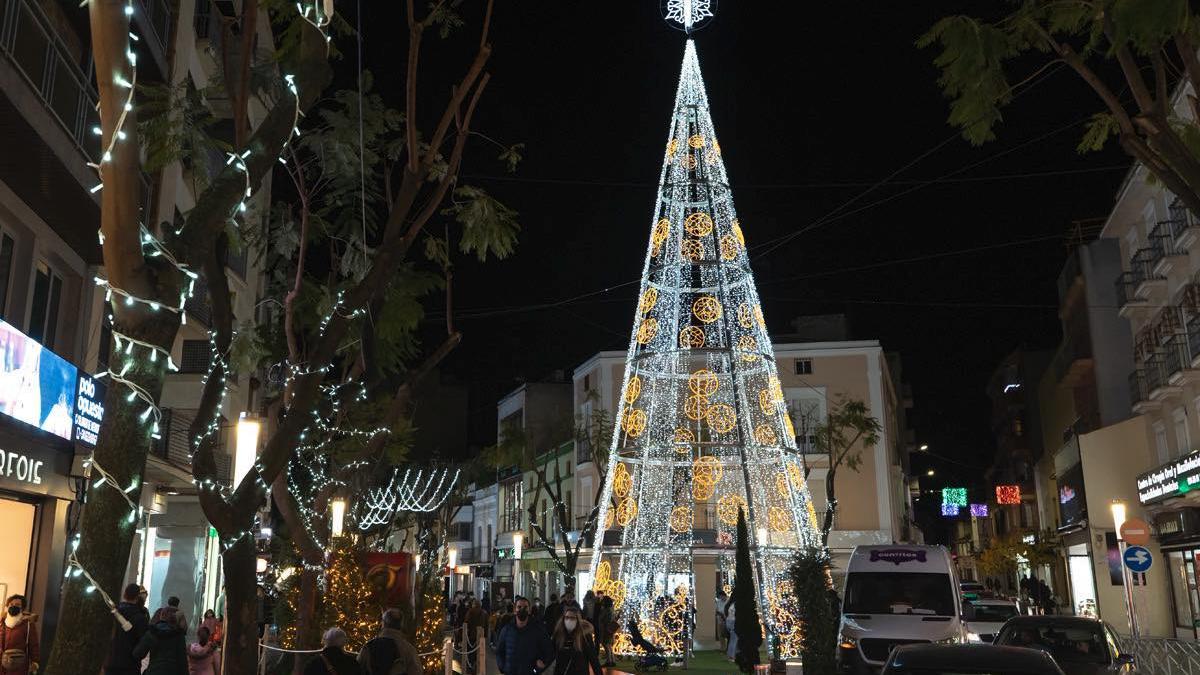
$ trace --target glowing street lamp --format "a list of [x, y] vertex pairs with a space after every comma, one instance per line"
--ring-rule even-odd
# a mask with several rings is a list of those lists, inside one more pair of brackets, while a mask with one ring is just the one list
[[1136, 641], [1139, 631], [1133, 596], [1132, 583], [1128, 568], [1124, 563], [1124, 557], [1126, 545], [1121, 533], [1121, 529], [1126, 519], [1126, 506], [1124, 501], [1120, 499], [1113, 499], [1110, 505], [1111, 512], [1118, 542], [1118, 547], [1121, 557], [1121, 568], [1129, 621], [1132, 636]]
[[235, 488], [254, 466], [258, 452], [258, 443], [261, 427], [259, 420], [242, 412], [237, 423], [233, 483]]
[[513, 563], [513, 576], [515, 581], [514, 596], [521, 596], [523, 585], [520, 570], [520, 563], [523, 546], [523, 532], [514, 532], [512, 536], [514, 556]]
[[344, 529], [344, 522], [346, 507], [346, 501], [342, 498], [335, 498], [330, 504], [331, 536], [335, 538], [342, 536]]

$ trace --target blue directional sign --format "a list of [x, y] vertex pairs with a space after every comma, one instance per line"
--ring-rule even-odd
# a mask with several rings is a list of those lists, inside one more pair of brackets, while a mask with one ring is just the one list
[[1128, 546], [1124, 552], [1123, 557], [1124, 563], [1132, 572], [1139, 573], [1145, 572], [1151, 567], [1153, 559], [1149, 550], [1141, 546]]

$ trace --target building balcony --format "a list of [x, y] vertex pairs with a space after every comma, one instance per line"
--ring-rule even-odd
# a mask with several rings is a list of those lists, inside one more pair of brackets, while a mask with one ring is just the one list
[[1146, 383], [1147, 397], [1150, 401], [1159, 401], [1178, 396], [1181, 390], [1179, 386], [1171, 383], [1171, 375], [1168, 364], [1168, 352], [1164, 347], [1145, 360], [1143, 370]]
[[1175, 335], [1170, 338], [1163, 348], [1164, 365], [1167, 376], [1168, 384], [1175, 386], [1182, 386], [1193, 382], [1200, 381], [1200, 371], [1197, 367], [1200, 355], [1196, 350], [1200, 348], [1200, 333], [1187, 332]]
[[1170, 217], [1168, 221], [1175, 245], [1179, 250], [1186, 251], [1200, 240], [1200, 220], [1186, 208], [1180, 200], [1174, 199], [1168, 208]]
[[1155, 272], [1155, 251], [1149, 247], [1138, 250], [1130, 260], [1130, 269], [1117, 277], [1115, 287], [1119, 314], [1125, 318], [1144, 312], [1154, 305], [1164, 304], [1166, 289], [1166, 277]]
[[1149, 386], [1143, 369], [1138, 369], [1131, 373], [1128, 378], [1132, 408], [1135, 413], [1142, 414], [1156, 409], [1160, 406], [1149, 398]]
[[1186, 250], [1177, 246], [1175, 242], [1175, 237], [1172, 231], [1172, 221], [1159, 221], [1151, 231], [1148, 239], [1152, 274], [1166, 278], [1179, 261], [1186, 257]]

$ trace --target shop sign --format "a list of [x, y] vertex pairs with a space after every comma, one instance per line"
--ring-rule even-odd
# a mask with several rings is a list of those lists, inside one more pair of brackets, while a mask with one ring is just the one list
[[1186, 493], [1200, 486], [1200, 451], [1196, 451], [1184, 457], [1137, 476], [1137, 483], [1140, 504], [1150, 504]]
[[493, 565], [475, 565], [475, 577], [481, 579], [490, 579], [494, 578], [494, 569]]
[[7, 451], [0, 449], [0, 474], [7, 478], [14, 478], [18, 481], [35, 485], [42, 485], [42, 480], [41, 472], [44, 465], [44, 461], [32, 459], [21, 453]]
[[103, 420], [106, 385], [97, 381], [90, 376], [81, 373], [78, 379], [74, 423], [76, 442], [93, 448], [96, 444], [100, 426]]

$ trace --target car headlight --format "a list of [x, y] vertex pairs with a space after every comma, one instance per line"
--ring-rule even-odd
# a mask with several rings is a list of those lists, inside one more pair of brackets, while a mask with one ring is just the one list
[[969, 642], [982, 642], [980, 635], [974, 632], [968, 632], [967, 637]]
[[957, 644], [961, 643], [961, 638], [956, 635], [951, 635], [945, 638], [933, 641], [933, 644]]
[[849, 637], [841, 636], [839, 640], [838, 646], [843, 649], [855, 649], [857, 645], [856, 639]]

